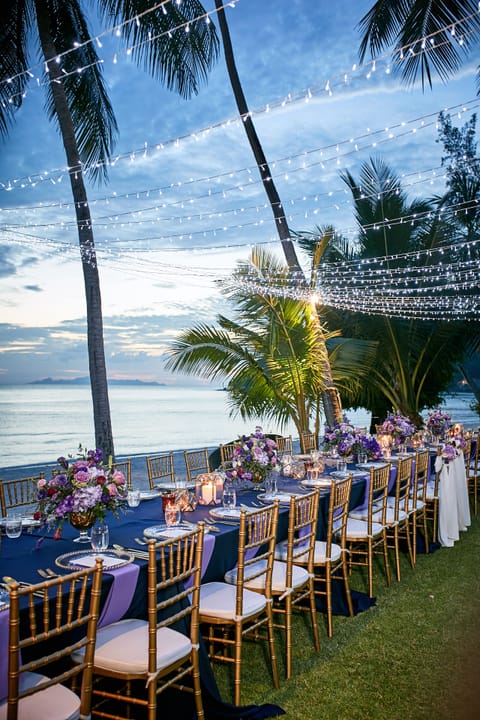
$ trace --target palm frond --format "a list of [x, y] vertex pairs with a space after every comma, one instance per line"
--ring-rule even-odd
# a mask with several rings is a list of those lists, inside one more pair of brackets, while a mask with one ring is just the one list
[[0, 135], [6, 136], [14, 118], [15, 113], [22, 104], [23, 96], [29, 77], [26, 71], [29, 66], [28, 39], [33, 20], [30, 3], [20, 0], [2, 4], [2, 21], [0, 25]]
[[104, 16], [115, 23], [123, 23], [134, 20], [122, 27], [123, 39], [131, 50], [132, 57], [153, 76], [164, 82], [169, 89], [177, 91], [185, 99], [199, 91], [200, 81], [205, 81], [209, 70], [218, 57], [219, 43], [214, 24], [205, 20], [205, 7], [197, 0], [185, 0], [180, 4], [172, 2], [144, 15], [142, 13], [152, 5], [151, 0], [105, 0], [102, 10]]

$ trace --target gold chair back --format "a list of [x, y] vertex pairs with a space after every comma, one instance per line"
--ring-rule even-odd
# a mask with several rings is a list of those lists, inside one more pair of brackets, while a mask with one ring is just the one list
[[[91, 708], [92, 674], [102, 577], [102, 560], [98, 558], [94, 567], [61, 576], [37, 584], [20, 587], [17, 583], [10, 584], [8, 718], [21, 717], [22, 701], [32, 695], [44, 691], [36, 700], [39, 704], [37, 717], [48, 717], [48, 703], [54, 703], [58, 711], [59, 695], [53, 686], [65, 683], [82, 674], [80, 701], [80, 717], [89, 717]], [[20, 690], [20, 676], [30, 673], [40, 673], [41, 681], [29, 687], [29, 682]], [[83, 662], [76, 664], [70, 664], [71, 653], [84, 649]], [[43, 652], [36, 660], [30, 659]], [[41, 673], [45, 669], [49, 677]], [[53, 688], [53, 695], [49, 693], [49, 688]], [[43, 712], [39, 711], [43, 704]]]
[[38, 476], [29, 477], [13, 480], [5, 480], [0, 483], [0, 507], [2, 516], [6, 515], [9, 509], [20, 507], [32, 506], [37, 503], [37, 481], [44, 478], [44, 473], [39, 473]]
[[112, 464], [112, 469], [120, 471], [124, 475], [126, 483], [127, 489], [130, 490], [132, 489], [131, 461], [132, 460], [128, 459], [120, 462], [116, 462]]
[[208, 448], [205, 448], [197, 450], [184, 451], [184, 457], [188, 480], [193, 481], [198, 474], [210, 472], [210, 468]]
[[290, 436], [280, 436], [276, 438], [277, 450], [278, 454], [284, 454], [293, 455], [293, 442], [291, 434]]
[[219, 446], [221, 465], [222, 470], [225, 470], [231, 467], [231, 463], [234, 453], [235, 443], [231, 443], [221, 444]]
[[318, 449], [317, 446], [317, 438], [315, 434], [310, 432], [302, 432], [300, 436], [300, 442], [302, 453], [307, 454]]
[[153, 456], [147, 456], [146, 460], [149, 484], [151, 490], [155, 489], [155, 481], [162, 480], [166, 480], [174, 485], [175, 481], [175, 473], [174, 468], [173, 453], [169, 452]]

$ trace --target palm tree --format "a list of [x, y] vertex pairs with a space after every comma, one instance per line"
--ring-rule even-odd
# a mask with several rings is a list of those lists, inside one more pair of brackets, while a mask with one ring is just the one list
[[[103, 334], [101, 295], [94, 239], [85, 183], [85, 174], [98, 182], [107, 179], [107, 166], [117, 137], [117, 126], [102, 75], [100, 62], [90, 35], [81, 0], [10, 0], [2, 5], [2, 29], [0, 33], [0, 134], [5, 137], [16, 111], [23, 104], [24, 92], [30, 77], [28, 70], [32, 47], [38, 44], [46, 73], [47, 110], [49, 117], [57, 124], [65, 150], [75, 210], [86, 298], [88, 351], [96, 445], [108, 456], [114, 456]], [[197, 91], [198, 79], [205, 76], [219, 49], [214, 28], [204, 22], [193, 23], [189, 33], [175, 29], [205, 12], [201, 4], [194, 0], [179, 6], [171, 3], [165, 13], [160, 6], [153, 12], [143, 15], [149, 6], [148, 0], [105, 0], [97, 5], [109, 25], [119, 20], [124, 22], [141, 17], [141, 21], [121, 26], [125, 40], [135, 39], [134, 59], [143, 62], [151, 73], [166, 81], [169, 88], [176, 89], [185, 97]]]
[[[367, 338], [378, 343], [376, 360], [368, 377], [355, 394], [343, 399], [354, 407], [368, 407], [372, 412], [372, 423], [382, 419], [388, 410], [395, 409], [410, 417], [416, 423], [421, 423], [420, 410], [438, 404], [451, 379], [457, 363], [462, 359], [466, 351], [472, 349], [472, 331], [477, 332], [471, 323], [412, 320], [329, 310], [324, 314], [330, 326], [341, 327], [347, 337]], [[444, 243], [450, 236], [450, 230], [435, 218], [432, 205], [424, 200], [408, 201], [398, 179], [389, 167], [380, 159], [372, 159], [362, 166], [358, 182], [349, 172], [342, 173], [342, 178], [352, 192], [355, 214], [359, 229], [356, 247], [356, 258], [372, 258], [425, 249], [431, 249]], [[403, 222], [387, 227], [386, 218], [414, 217], [423, 218], [415, 223]]]
[[[299, 283], [308, 286], [307, 281], [300, 266], [283, 206], [250, 113], [236, 66], [231, 38], [225, 13], [223, 0], [215, 0], [216, 7], [228, 74], [239, 113], [242, 118], [245, 131], [257, 165], [264, 188], [272, 210], [276, 228], [282, 247], [287, 264]], [[342, 420], [342, 411], [339, 394], [335, 386], [322, 332], [322, 326], [317, 316], [317, 339], [319, 355], [325, 361], [321, 370], [324, 381], [324, 386], [322, 392], [322, 403], [327, 423], [331, 425]], [[312, 310], [314, 319], [316, 315], [316, 307]]]
[[[248, 290], [252, 279], [262, 281], [266, 278], [274, 278], [276, 287], [288, 284], [289, 266], [280, 265], [269, 253], [253, 250], [250, 262], [240, 262], [233, 278], [223, 284], [223, 292], [233, 303], [235, 315], [233, 319], [218, 315], [218, 328], [202, 324], [184, 331], [171, 346], [167, 365], [171, 370], [194, 374], [212, 381], [220, 379], [226, 383], [232, 415], [239, 414], [244, 419], [264, 419], [274, 421], [282, 428], [290, 421], [294, 423], [299, 433], [308, 429], [311, 417], [316, 414], [320, 395], [326, 385], [322, 371], [325, 360], [318, 353], [319, 328], [316, 315], [311, 312], [312, 306], [304, 301]], [[330, 358], [339, 385], [358, 386], [369, 371], [373, 354], [371, 344], [364, 342], [342, 342], [335, 347]], [[339, 334], [321, 327], [321, 338], [334, 338]]]
[[[431, 87], [433, 72], [437, 73], [442, 80], [446, 81], [459, 69], [463, 60], [475, 46], [480, 36], [480, 19], [477, 0], [450, 0], [446, 1], [434, 0], [378, 0], [360, 21], [358, 26], [362, 34], [359, 54], [362, 63], [369, 48], [373, 57], [386, 48], [394, 46], [394, 61], [404, 81], [412, 85], [420, 74], [423, 89], [427, 82]], [[428, 42], [424, 48], [419, 41], [426, 36], [432, 36], [433, 43]], [[480, 66], [477, 78], [478, 91], [480, 92]], [[407, 50], [401, 52], [401, 47]]]

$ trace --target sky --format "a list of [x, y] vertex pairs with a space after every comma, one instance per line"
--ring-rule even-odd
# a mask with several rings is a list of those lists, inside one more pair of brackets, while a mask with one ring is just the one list
[[[188, 100], [181, 99], [134, 65], [111, 33], [101, 38], [104, 73], [120, 132], [107, 184], [86, 186], [93, 219], [101, 286], [108, 377], [184, 384], [193, 380], [166, 372], [164, 363], [168, 347], [180, 330], [198, 323], [214, 324], [217, 313], [227, 311], [215, 281], [226, 277], [257, 243], [281, 257], [273, 220], [233, 98], [222, 53], [199, 94]], [[474, 52], [447, 85], [435, 78], [433, 89], [406, 88], [390, 67], [388, 55], [361, 66], [358, 57], [360, 37], [357, 25], [374, 0], [238, 0], [226, 9], [239, 76], [292, 230], [305, 232], [330, 223], [353, 241], [357, 232], [349, 193], [339, 174], [347, 169], [355, 178], [369, 157], [381, 157], [401, 179], [409, 200], [443, 193], [445, 185], [436, 120], [441, 109], [449, 111], [455, 124], [463, 126], [477, 107]], [[36, 85], [36, 70], [8, 137], [0, 142], [0, 383], [15, 384], [46, 378], [72, 378], [88, 375], [84, 286], [65, 158], [58, 131], [45, 115], [43, 90]], [[94, 32], [100, 31], [96, 19], [90, 15]], [[204, 7], [211, 12], [215, 3], [205, 0]]]

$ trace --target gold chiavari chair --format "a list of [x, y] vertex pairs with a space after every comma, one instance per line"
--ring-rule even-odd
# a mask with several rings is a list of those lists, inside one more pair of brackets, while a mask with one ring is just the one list
[[466, 472], [468, 491], [473, 503], [473, 513], [476, 517], [478, 513], [478, 491], [479, 475], [480, 471], [479, 464], [480, 435], [477, 435], [475, 439], [475, 450], [466, 467]]
[[130, 490], [132, 489], [131, 464], [131, 459], [126, 459], [128, 460], [112, 463], [112, 469], [120, 471], [124, 475], [126, 483], [127, 489]]
[[[102, 560], [97, 558], [95, 567], [90, 568], [32, 585], [20, 586], [16, 583], [10, 583], [9, 628], [9, 656], [8, 697], [0, 706], [0, 717], [10, 720], [29, 718], [40, 720], [83, 718], [90, 717], [92, 685], [92, 673], [101, 588]], [[81, 676], [81, 687], [79, 696], [64, 684]], [[82, 661], [77, 664], [70, 663], [71, 654], [82, 650]]]
[[208, 448], [203, 448], [203, 449], [184, 451], [184, 457], [188, 481], [193, 481], [197, 475], [204, 473], [208, 473], [211, 471], [210, 466]]
[[387, 541], [387, 529], [385, 523], [387, 504], [387, 497], [390, 473], [390, 463], [370, 469], [370, 477], [368, 483], [368, 491], [367, 504], [364, 510], [355, 509], [349, 512], [346, 531], [346, 541], [349, 554], [349, 571], [355, 566], [367, 568], [368, 581], [368, 595], [373, 598], [373, 562], [375, 554], [383, 554], [387, 585], [390, 586], [391, 582]]
[[301, 449], [303, 454], [308, 454], [313, 451], [317, 450], [317, 438], [315, 434], [310, 432], [302, 432], [300, 435], [300, 443]]
[[333, 483], [330, 494], [328, 513], [326, 539], [325, 541], [316, 540], [314, 555], [315, 591], [317, 595], [325, 597], [327, 610], [327, 632], [329, 637], [333, 636], [332, 581], [343, 581], [349, 615], [353, 617], [354, 613], [349, 584], [349, 580], [346, 543], [346, 531], [352, 482], [352, 473], [347, 478]]
[[387, 539], [388, 545], [394, 549], [395, 557], [396, 577], [398, 582], [401, 580], [400, 551], [400, 539], [403, 538], [406, 540], [411, 567], [414, 568], [414, 563], [412, 545], [411, 539], [409, 505], [410, 501], [410, 492], [412, 477], [412, 470], [413, 456], [411, 456], [399, 459], [397, 469], [394, 488], [395, 494], [387, 497], [387, 507], [385, 517], [385, 524], [387, 528]]
[[[433, 479], [428, 479], [425, 497], [426, 507], [426, 513], [427, 521], [431, 522], [432, 526], [432, 540], [435, 544], [438, 540], [438, 526], [439, 504], [439, 496], [440, 474], [439, 472], [435, 472]], [[442, 455], [442, 449], [440, 446], [437, 450], [437, 455]]]
[[284, 454], [293, 455], [293, 444], [292, 435], [284, 437], [280, 436], [276, 438], [277, 450], [277, 454]]
[[[295, 609], [310, 614], [314, 647], [316, 652], [320, 652], [320, 641], [317, 621], [313, 565], [319, 504], [319, 490], [310, 493], [291, 497], [290, 504], [287, 540], [276, 546], [272, 580], [274, 626], [281, 629], [285, 635], [285, 670], [287, 680], [292, 676], [292, 614]], [[252, 582], [246, 581], [245, 586], [249, 589], [263, 592], [263, 577]]]
[[225, 471], [230, 467], [231, 467], [231, 463], [235, 447], [235, 443], [231, 442], [233, 443], [220, 444], [219, 447], [221, 465], [221, 469]]
[[12, 480], [5, 480], [0, 483], [0, 507], [2, 516], [5, 516], [10, 509], [22, 507], [32, 506], [37, 503], [37, 484], [39, 480], [44, 478], [44, 473], [40, 473], [36, 476]]
[[412, 548], [414, 565], [416, 564], [417, 546], [417, 529], [421, 520], [423, 528], [425, 547], [425, 552], [429, 554], [429, 542], [427, 518], [427, 493], [430, 459], [428, 450], [418, 450], [415, 454], [415, 462], [413, 483], [412, 484], [408, 511], [411, 519], [411, 526]]
[[146, 459], [147, 468], [150, 490], [155, 490], [155, 482], [159, 480], [165, 480], [174, 485], [175, 479], [173, 453], [165, 453], [154, 456], [147, 456]]
[[[146, 708], [145, 717], [151, 720], [161, 716], [160, 693], [172, 687], [193, 694], [197, 719], [202, 720], [204, 716], [200, 682], [199, 654], [199, 626], [198, 615], [204, 530], [204, 523], [199, 523], [197, 528], [182, 536], [159, 542], [151, 539], [148, 544], [148, 620], [129, 618], [98, 628], [94, 661], [93, 716], [106, 717], [119, 720], [136, 717], [135, 708]], [[104, 713], [102, 707], [107, 702], [111, 703], [108, 713]], [[192, 687], [184, 680], [190, 675]]]
[[[244, 638], [250, 638], [257, 642], [264, 637], [258, 633], [261, 627], [266, 628], [271, 668], [274, 686], [279, 687], [278, 673], [275, 649], [272, 602], [272, 576], [278, 517], [279, 504], [277, 500], [273, 505], [249, 512], [241, 509], [240, 518], [237, 563], [235, 570], [235, 583], [225, 582], [211, 582], [202, 584], [200, 592], [200, 623], [205, 626], [204, 637], [210, 659], [222, 663], [233, 664], [234, 680], [234, 704], [240, 705], [241, 687], [242, 647]], [[245, 587], [247, 579], [252, 584], [257, 577], [264, 576], [262, 593], [250, 590]]]

